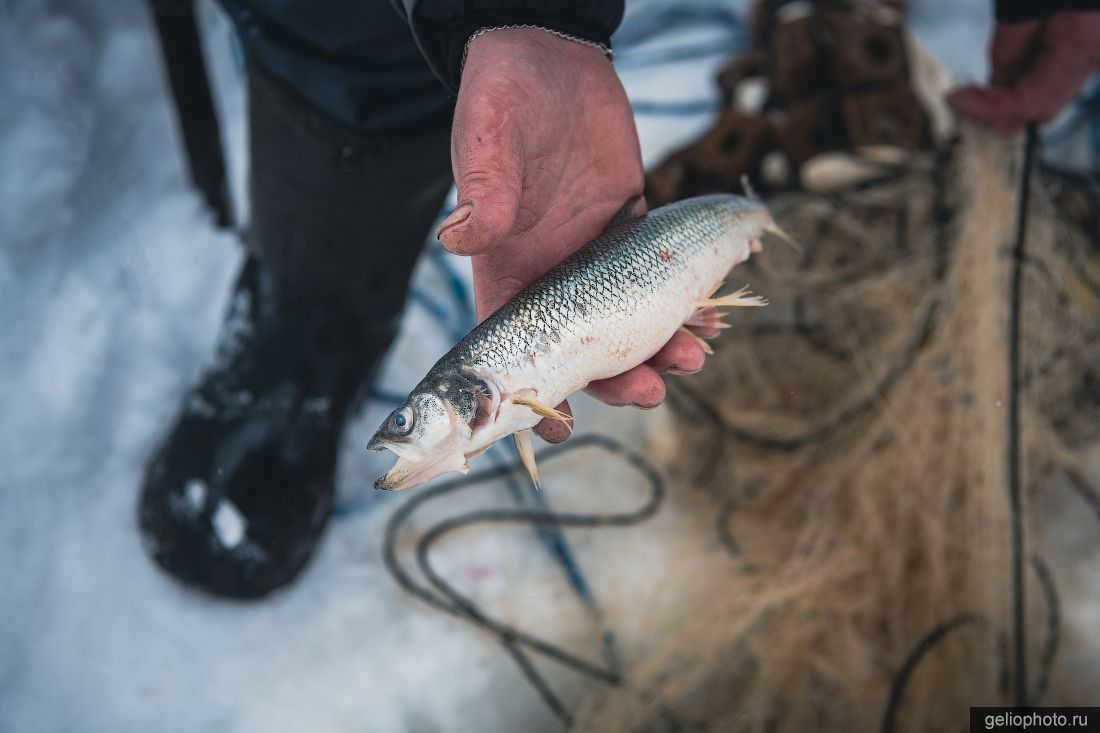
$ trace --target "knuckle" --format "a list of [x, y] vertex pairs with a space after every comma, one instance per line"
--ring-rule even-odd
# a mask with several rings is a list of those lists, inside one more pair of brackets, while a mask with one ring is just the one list
[[495, 191], [499, 189], [506, 192], [510, 189], [510, 184], [500, 166], [492, 167], [479, 167], [470, 168], [462, 172], [456, 181], [461, 191], [466, 195], [481, 194]]

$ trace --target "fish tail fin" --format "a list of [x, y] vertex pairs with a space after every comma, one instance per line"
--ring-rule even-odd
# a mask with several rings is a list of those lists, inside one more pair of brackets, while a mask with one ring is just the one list
[[773, 219], [767, 224], [763, 228], [764, 233], [770, 234], [782, 240], [792, 247], [798, 254], [802, 254], [804, 250], [801, 244], [783, 229]]

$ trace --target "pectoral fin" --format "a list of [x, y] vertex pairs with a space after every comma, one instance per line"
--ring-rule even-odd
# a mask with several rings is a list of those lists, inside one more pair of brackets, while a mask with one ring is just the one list
[[479, 456], [490, 448], [492, 444], [485, 446], [464, 455], [467, 461], [471, 460], [476, 457]]
[[527, 407], [541, 417], [559, 420], [571, 426], [573, 419], [571, 416], [545, 404], [532, 397], [513, 396], [512, 400], [513, 404]]
[[537, 490], [541, 490], [541, 485], [532, 444], [530, 429], [525, 429], [512, 434], [522, 462], [529, 474], [533, 483]]

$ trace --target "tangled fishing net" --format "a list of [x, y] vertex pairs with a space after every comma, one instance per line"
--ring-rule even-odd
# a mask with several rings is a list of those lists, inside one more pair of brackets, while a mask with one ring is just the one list
[[650, 446], [675, 493], [699, 519], [700, 534], [684, 540], [683, 572], [664, 586], [677, 614], [640, 614], [645, 647], [633, 653], [624, 687], [593, 695], [579, 712], [578, 730], [864, 731], [952, 731], [965, 729], [969, 706], [1009, 704], [1013, 682], [1013, 520], [1020, 518], [1026, 574], [1026, 692], [1028, 704], [1086, 704], [1056, 663], [1059, 648], [1097, 644], [1095, 630], [1071, 628], [1059, 617], [1058, 596], [1037, 529], [1037, 506], [1044, 493], [1068, 484], [1100, 520], [1100, 503], [1086, 461], [1100, 445], [1100, 203], [1094, 183], [1047, 169], [1037, 170], [1030, 197], [1019, 328], [1022, 502], [1016, 512], [1009, 497], [1010, 298], [1020, 159], [1016, 146], [971, 133], [948, 154], [920, 159], [891, 175], [829, 194], [789, 193], [768, 202], [781, 225], [802, 245], [799, 251], [776, 242], [732, 275], [772, 300], [771, 308], [740, 310], [702, 374], [670, 385], [671, 409]]

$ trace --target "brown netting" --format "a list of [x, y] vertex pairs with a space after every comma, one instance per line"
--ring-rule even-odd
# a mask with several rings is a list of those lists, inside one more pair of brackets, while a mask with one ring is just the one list
[[[1018, 146], [970, 133], [948, 156], [918, 160], [897, 176], [831, 194], [790, 193], [769, 202], [780, 224], [801, 243], [801, 252], [776, 241], [734, 273], [731, 285], [747, 283], [773, 301], [767, 309], [740, 309], [703, 373], [670, 386], [672, 409], [651, 445], [681, 502], [717, 524], [701, 527], [713, 552], [685, 552], [684, 576], [668, 580], [678, 615], [642, 614], [647, 650], [627, 662], [627, 685], [588, 702], [577, 720], [580, 731], [965, 731], [969, 706], [1009, 703], [1011, 600], [1009, 509], [1006, 471], [1009, 297], [1017, 190]], [[1050, 667], [1053, 593], [1035, 528], [1035, 499], [1066, 471], [1086, 481], [1083, 455], [1097, 444], [1100, 421], [1100, 229], [1096, 189], [1088, 181], [1041, 169], [1033, 185], [1023, 285], [1022, 406], [1031, 702], [1078, 704]], [[1087, 643], [1089, 636], [1062, 628], [1062, 643]]]

